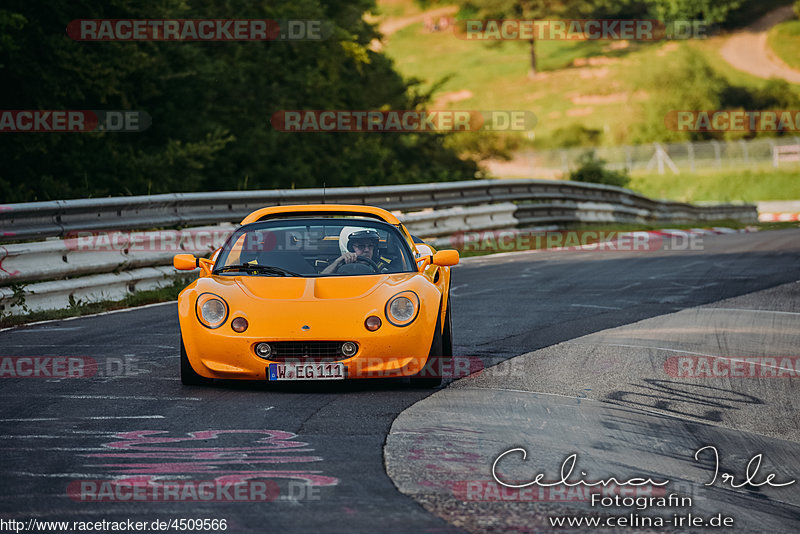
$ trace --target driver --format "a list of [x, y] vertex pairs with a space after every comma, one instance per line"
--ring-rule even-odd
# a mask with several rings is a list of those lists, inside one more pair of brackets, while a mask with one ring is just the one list
[[378, 272], [384, 272], [391, 262], [389, 258], [384, 257], [377, 254], [379, 239], [379, 235], [376, 230], [368, 229], [352, 232], [349, 236], [347, 242], [347, 252], [345, 252], [322, 271], [322, 274], [329, 274], [334, 272], [342, 265], [356, 262], [358, 257], [364, 257], [373, 261], [378, 266]]

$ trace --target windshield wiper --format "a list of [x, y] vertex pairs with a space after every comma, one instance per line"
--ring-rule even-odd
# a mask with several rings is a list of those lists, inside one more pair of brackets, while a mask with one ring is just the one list
[[225, 272], [234, 271], [254, 272], [285, 276], [301, 277], [302, 275], [279, 267], [273, 266], [253, 264], [238, 264], [236, 265], [227, 265], [215, 270], [214, 274]]

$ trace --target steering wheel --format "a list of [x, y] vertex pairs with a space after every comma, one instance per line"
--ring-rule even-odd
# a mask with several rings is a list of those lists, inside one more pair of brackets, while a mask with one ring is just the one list
[[355, 262], [361, 262], [366, 264], [370, 267], [376, 272], [380, 270], [378, 266], [372, 259], [365, 256], [357, 256]]
[[355, 260], [351, 263], [343, 263], [338, 266], [336, 270], [337, 273], [355, 274], [364, 273], [360, 268], [355, 268], [358, 263], [364, 264], [371, 270], [376, 273], [380, 270], [377, 264], [370, 258], [363, 256], [357, 256]]

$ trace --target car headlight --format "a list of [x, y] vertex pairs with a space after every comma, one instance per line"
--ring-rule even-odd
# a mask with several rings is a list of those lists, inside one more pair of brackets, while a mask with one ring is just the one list
[[228, 306], [224, 300], [220, 297], [211, 293], [203, 293], [198, 298], [196, 307], [196, 311], [199, 322], [208, 328], [214, 329], [218, 328], [224, 324], [228, 315]]
[[412, 291], [404, 291], [392, 297], [387, 303], [385, 311], [388, 321], [395, 326], [406, 326], [412, 323], [415, 319], [419, 311], [419, 297]]

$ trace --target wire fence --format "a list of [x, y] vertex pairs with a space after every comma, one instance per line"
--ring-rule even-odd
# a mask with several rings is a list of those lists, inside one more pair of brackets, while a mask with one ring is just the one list
[[579, 166], [578, 159], [592, 149], [598, 158], [605, 160], [607, 168], [631, 172], [674, 173], [693, 172], [702, 170], [756, 168], [770, 167], [777, 168], [800, 168], [800, 137], [779, 137], [731, 141], [708, 141], [677, 143], [659, 143], [610, 147], [581, 147], [565, 149], [528, 151], [521, 155], [530, 171], [530, 177], [551, 177], [555, 174], [567, 174]]

